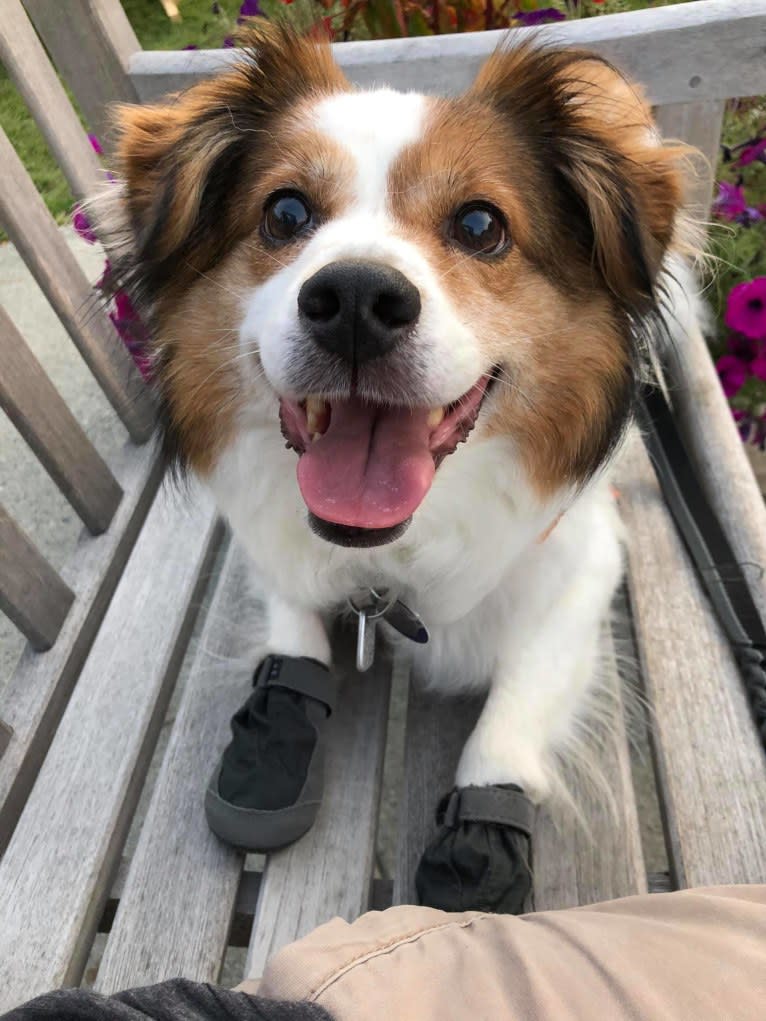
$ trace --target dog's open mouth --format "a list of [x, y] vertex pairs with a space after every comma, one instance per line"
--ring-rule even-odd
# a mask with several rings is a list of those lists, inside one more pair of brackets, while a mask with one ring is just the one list
[[[337, 401], [311, 396], [298, 404], [283, 397], [280, 402], [281, 427], [288, 442], [299, 454], [297, 473], [299, 486], [317, 531], [333, 541], [356, 545], [377, 545], [397, 537], [428, 492], [440, 461], [466, 439], [475, 423], [493, 375], [487, 374], [459, 399], [448, 406], [415, 408], [375, 405], [355, 396]], [[337, 527], [323, 530], [321, 523]]]

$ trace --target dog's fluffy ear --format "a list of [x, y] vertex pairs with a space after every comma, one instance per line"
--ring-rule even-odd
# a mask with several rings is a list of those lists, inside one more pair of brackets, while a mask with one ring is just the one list
[[163, 263], [171, 259], [177, 272], [179, 261], [196, 255], [202, 270], [230, 245], [232, 233], [248, 226], [242, 209], [234, 210], [237, 195], [275, 145], [271, 130], [282, 113], [304, 98], [349, 87], [333, 60], [328, 46], [300, 36], [283, 23], [245, 32], [240, 39], [244, 46], [233, 69], [199, 84], [159, 105], [118, 107], [115, 112], [117, 174], [123, 182], [123, 199], [136, 257], [150, 262], [160, 277]]
[[601, 58], [580, 51], [540, 49], [531, 44], [498, 51], [483, 67], [471, 92], [490, 102], [510, 120], [514, 134], [519, 134], [543, 176], [554, 174], [554, 185], [566, 196], [562, 211], [575, 222], [575, 230], [610, 290], [625, 307], [640, 309], [653, 299], [653, 285], [664, 254], [673, 239], [676, 219], [682, 200], [681, 164], [687, 151], [682, 147], [663, 145], [641, 91]]

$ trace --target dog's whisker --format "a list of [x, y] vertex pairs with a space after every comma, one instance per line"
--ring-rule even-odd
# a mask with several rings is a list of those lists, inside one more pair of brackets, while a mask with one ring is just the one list
[[186, 264], [191, 270], [221, 289], [223, 291], [230, 294], [240, 300], [244, 299], [247, 296], [241, 292], [235, 291], [226, 286], [206, 272], [195, 267], [187, 262]]

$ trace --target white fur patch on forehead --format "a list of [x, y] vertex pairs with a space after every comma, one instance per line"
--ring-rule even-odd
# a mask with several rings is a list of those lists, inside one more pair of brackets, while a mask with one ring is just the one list
[[419, 140], [422, 136], [430, 102], [427, 96], [416, 93], [402, 93], [387, 89], [369, 91], [340, 93], [320, 100], [310, 113], [313, 126], [346, 150], [355, 162], [357, 170], [354, 188], [356, 203], [367, 211], [383, 211], [386, 203], [388, 173], [391, 165], [403, 149]]

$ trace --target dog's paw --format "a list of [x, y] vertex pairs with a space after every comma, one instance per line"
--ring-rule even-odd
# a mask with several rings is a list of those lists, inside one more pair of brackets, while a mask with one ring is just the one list
[[437, 812], [438, 832], [423, 854], [414, 879], [420, 904], [451, 912], [474, 911], [515, 914], [521, 913], [531, 889], [531, 836], [536, 808], [517, 785], [497, 786], [456, 788], [440, 802]]

